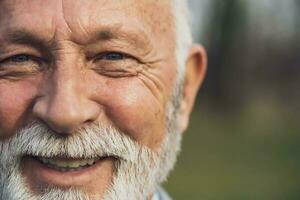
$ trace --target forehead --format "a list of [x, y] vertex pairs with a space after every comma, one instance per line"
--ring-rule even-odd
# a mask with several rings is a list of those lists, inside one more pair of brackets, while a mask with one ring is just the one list
[[0, 0], [0, 31], [19, 28], [26, 29], [36, 32], [46, 37], [53, 37], [59, 35], [69, 37], [71, 36], [79, 40], [86, 37], [94, 29], [100, 26], [107, 25], [123, 26], [132, 29], [136, 29], [148, 33], [152, 37], [165, 35], [169, 39], [173, 34], [173, 30], [169, 27], [174, 27], [172, 18], [170, 0], [87, 0], [11, 0]]

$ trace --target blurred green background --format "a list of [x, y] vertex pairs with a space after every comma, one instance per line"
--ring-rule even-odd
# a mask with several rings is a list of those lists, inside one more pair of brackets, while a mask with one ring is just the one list
[[209, 66], [207, 77], [203, 86], [200, 91], [188, 131], [184, 134], [183, 149], [176, 167], [168, 181], [164, 186], [175, 200], [300, 200], [300, 194], [300, 94], [300, 1], [290, 0], [189, 0], [191, 11], [193, 32], [195, 40], [205, 46], [208, 52]]

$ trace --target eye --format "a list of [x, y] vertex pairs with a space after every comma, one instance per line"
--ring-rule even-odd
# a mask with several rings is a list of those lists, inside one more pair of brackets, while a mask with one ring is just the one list
[[0, 70], [2, 73], [23, 74], [28, 73], [26, 74], [31, 74], [34, 72], [39, 72], [45, 69], [47, 69], [47, 65], [48, 61], [46, 59], [32, 55], [26, 54], [17, 54], [6, 58], [0, 61]]
[[9, 61], [19, 63], [23, 62], [27, 62], [32, 58], [28, 55], [20, 54], [22, 55], [11, 56], [13, 57], [9, 58]]
[[111, 61], [115, 61], [122, 60], [126, 58], [126, 55], [122, 53], [116, 52], [106, 52], [108, 53], [104, 53], [100, 55], [101, 56], [97, 58], [100, 59], [102, 59]]

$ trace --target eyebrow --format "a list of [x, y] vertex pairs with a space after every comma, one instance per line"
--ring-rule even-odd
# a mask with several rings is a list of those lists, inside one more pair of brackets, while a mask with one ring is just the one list
[[[151, 44], [150, 39], [145, 32], [141, 31], [126, 30], [120, 25], [110, 25], [108, 26], [104, 26], [90, 35], [87, 41], [87, 44], [94, 44], [100, 42], [119, 41], [127, 43], [132, 46], [138, 48], [146, 48]], [[56, 46], [56, 41], [51, 38], [47, 40], [43, 37], [42, 37], [35, 33], [23, 28], [15, 29], [9, 30], [5, 37], [6, 42], [4, 43], [17, 44], [31, 46], [41, 51], [45, 51], [53, 46]], [[0, 50], [3, 45], [0, 44]]]
[[143, 31], [141, 30], [133, 30], [128, 28], [124, 28], [124, 26], [122, 25], [111, 25], [109, 26], [105, 26], [100, 29], [101, 30], [96, 31], [96, 37], [93, 37], [90, 41], [91, 43], [98, 42], [115, 41], [113, 40], [119, 41], [123, 41], [135, 47], [136, 47], [140, 48], [149, 46], [151, 43], [150, 37]]
[[24, 45], [32, 46], [42, 51], [45, 51], [50, 45], [50, 43], [48, 42], [43, 38], [39, 36], [38, 35], [24, 29], [15, 29], [17, 30], [12, 30], [7, 34], [7, 38], [5, 39], [9, 42], [8, 43]]

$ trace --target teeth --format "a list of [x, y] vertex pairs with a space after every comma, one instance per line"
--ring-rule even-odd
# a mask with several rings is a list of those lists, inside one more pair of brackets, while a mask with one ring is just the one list
[[37, 158], [43, 163], [61, 171], [69, 171], [76, 170], [93, 165], [93, 164], [100, 159], [97, 158], [86, 159], [74, 160], [66, 160], [51, 158], [39, 158], [41, 157]]

